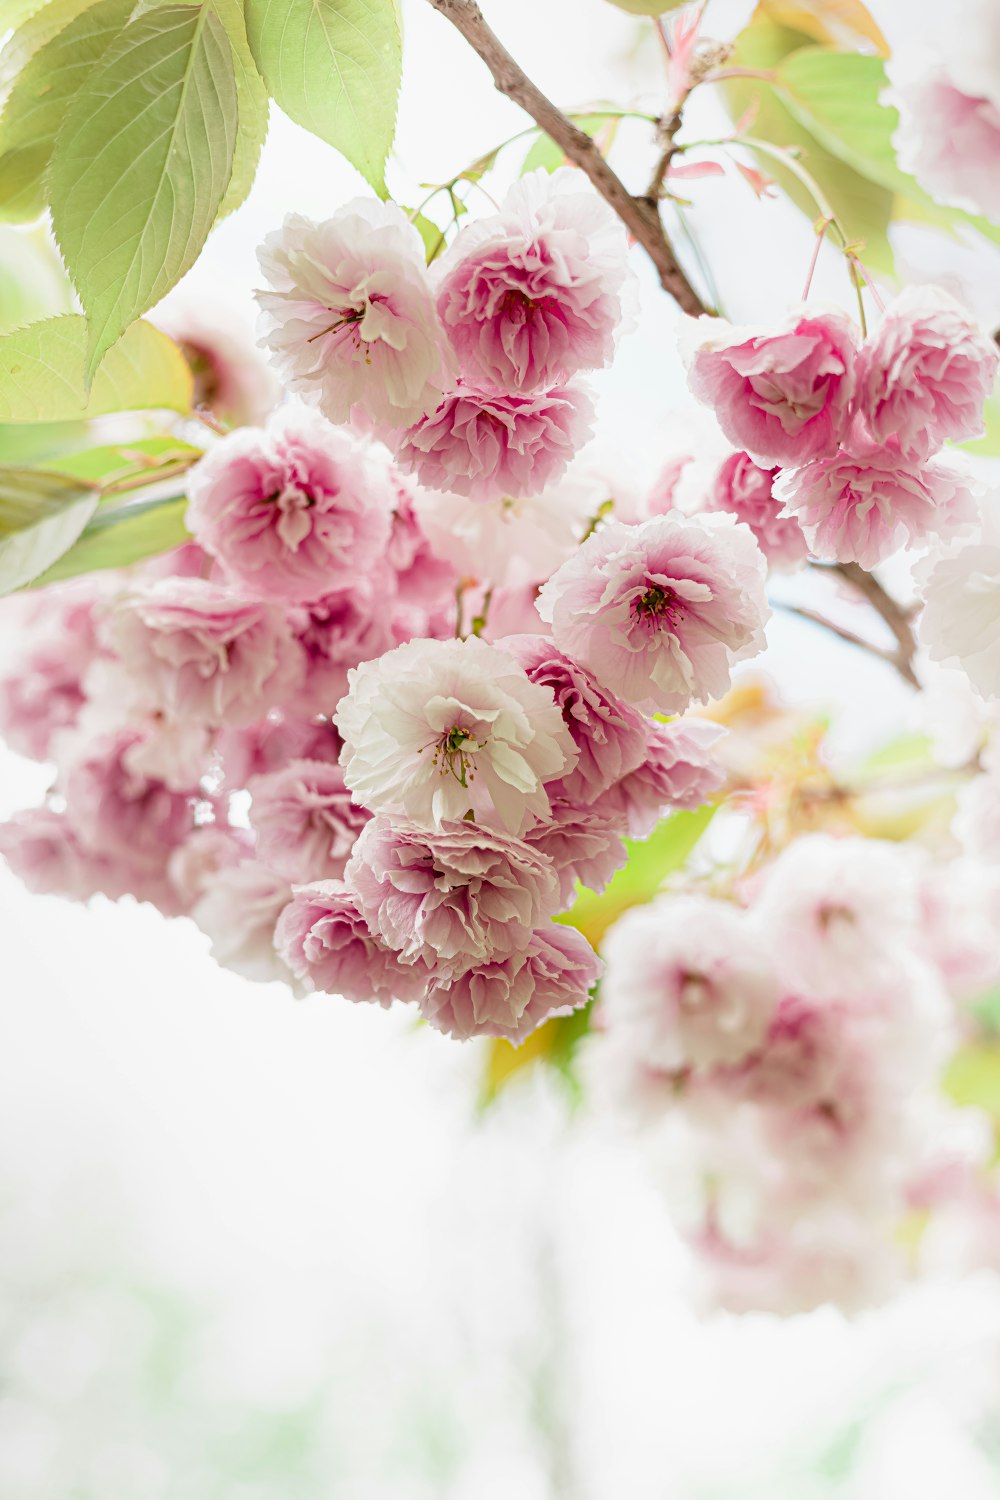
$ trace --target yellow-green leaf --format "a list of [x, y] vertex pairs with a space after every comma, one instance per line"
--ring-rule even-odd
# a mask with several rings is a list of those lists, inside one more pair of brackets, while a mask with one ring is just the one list
[[[0, 337], [0, 423], [47, 423], [94, 417], [113, 412], [146, 409], [190, 410], [192, 395], [192, 374], [178, 347], [162, 332], [146, 322], [135, 323], [109, 354], [87, 395], [84, 378], [87, 335], [85, 320], [76, 314], [47, 319]], [[0, 452], [2, 448], [2, 429], [0, 425]]]
[[187, 507], [186, 496], [176, 496], [157, 500], [133, 502], [115, 510], [99, 510], [90, 518], [77, 539], [46, 571], [34, 580], [34, 586], [42, 586], [83, 574], [124, 567], [146, 558], [171, 550], [190, 539], [184, 520]]
[[125, 24], [136, 0], [101, 0], [76, 15], [31, 56], [12, 84], [0, 116], [0, 217], [19, 223], [39, 217], [47, 203], [45, 177], [57, 134], [76, 93]]
[[169, 5], [147, 12], [129, 24], [79, 89], [55, 144], [50, 173], [51, 208], [56, 238], [90, 323], [85, 376], [90, 383], [103, 356], [135, 319], [161, 299], [194, 263], [217, 216], [231, 178], [237, 126], [237, 99], [233, 54], [226, 31], [210, 6]]
[[7, 594], [24, 586], [38, 577], [75, 543], [98, 505], [98, 492], [92, 487], [63, 475], [27, 469], [0, 468], [0, 594]]
[[359, 170], [379, 193], [385, 193], [384, 167], [394, 133], [401, 72], [401, 39], [396, 0], [246, 0], [246, 20], [250, 49], [276, 103], [291, 119], [338, 149]]
[[861, 0], [760, 0], [755, 15], [783, 26], [798, 30], [819, 42], [837, 46], [855, 46], [858, 41], [870, 43], [881, 56], [889, 56], [889, 47], [885, 37], [874, 18]]
[[[825, 194], [844, 229], [849, 242], [862, 245], [860, 256], [869, 269], [893, 276], [894, 261], [887, 233], [893, 210], [893, 193], [860, 173], [828, 149], [801, 122], [766, 81], [754, 79], [734, 79], [722, 84], [730, 113], [737, 119], [756, 103], [753, 134], [775, 145], [800, 150], [802, 163]], [[759, 19], [737, 36], [732, 60], [734, 65], [769, 71], [811, 40], [801, 32]], [[818, 210], [808, 191], [788, 169], [768, 158], [765, 167], [785, 193], [814, 222]]]
[[212, 4], [229, 38], [232, 50], [237, 95], [238, 127], [231, 178], [219, 212], [222, 217], [235, 210], [245, 199], [253, 183], [268, 130], [269, 99], [248, 44], [244, 11], [242, 0], [212, 0]]
[[716, 806], [710, 804], [695, 810], [675, 812], [661, 822], [649, 839], [643, 841], [625, 840], [629, 859], [600, 895], [581, 886], [572, 907], [555, 920], [578, 928], [594, 947], [598, 947], [606, 931], [627, 909], [650, 901], [668, 876], [683, 867], [714, 815]]

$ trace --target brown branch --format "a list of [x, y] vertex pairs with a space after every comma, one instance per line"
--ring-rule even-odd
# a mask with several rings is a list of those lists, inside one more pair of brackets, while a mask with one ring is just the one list
[[521, 107], [555, 141], [566, 157], [582, 170], [652, 260], [664, 289], [672, 296], [684, 312], [697, 316], [707, 310], [679, 263], [664, 228], [656, 198], [631, 194], [603, 157], [591, 138], [571, 121], [538, 89], [488, 26], [476, 0], [429, 0], [430, 4], [458, 30], [489, 69], [497, 89]]
[[855, 563], [841, 563], [836, 565], [836, 571], [872, 605], [885, 622], [896, 641], [895, 665], [905, 680], [918, 689], [920, 684], [912, 665], [917, 649], [909, 614], [883, 587], [874, 576]]
[[[891, 664], [908, 684], [919, 689], [921, 685], [913, 667], [917, 647], [911, 624], [911, 612], [899, 604], [872, 575], [856, 563], [825, 563], [812, 561], [810, 565], [822, 573], [838, 576], [846, 582], [872, 606], [888, 627], [896, 643], [894, 651], [874, 646], [858, 638], [858, 642]], [[817, 623], [824, 623], [841, 635], [846, 634], [824, 619], [817, 619]]]
[[848, 643], [899, 669], [897, 652], [878, 645], [848, 627], [842, 625], [819, 612], [808, 607], [775, 601], [777, 606], [785, 611], [829, 631]]

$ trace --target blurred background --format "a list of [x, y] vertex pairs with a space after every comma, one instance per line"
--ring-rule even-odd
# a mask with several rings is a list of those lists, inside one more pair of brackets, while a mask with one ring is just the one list
[[[0, 1057], [0, 1488], [2, 1500], [506, 1500], [842, 1500], [991, 1500], [1000, 1490], [1000, 1277], [926, 1281], [853, 1322], [827, 1309], [795, 1320], [698, 1314], [661, 1193], [632, 1147], [572, 1101], [557, 1077], [528, 1069], [487, 1109], [481, 1108], [482, 1051], [414, 1026], [409, 1016], [251, 984], [215, 966], [196, 927], [128, 901], [79, 907], [28, 894], [0, 869], [4, 1039]], [[404, 203], [521, 127], [520, 112], [493, 91], [481, 65], [423, 0], [403, 0], [407, 53], [392, 191]], [[564, 106], [603, 99], [656, 109], [662, 69], [650, 30], [598, 0], [494, 0], [485, 10], [528, 72]], [[260, 173], [248, 202], [219, 228], [179, 296], [224, 304], [251, 327], [256, 244], [291, 210], [321, 218], [364, 188], [337, 154], [274, 113]], [[640, 323], [600, 382], [601, 423], [593, 454], [622, 487], [647, 485], [668, 454], [686, 396], [674, 347], [675, 312], [636, 256], [642, 287]], [[759, 318], [782, 307], [805, 276], [813, 230], [793, 209], [711, 179], [692, 185], [699, 237], [731, 318]], [[787, 702], [830, 709], [836, 743], [848, 752], [875, 744], [908, 723], [908, 694], [886, 667], [779, 611], [766, 664]], [[894, 246], [904, 277], [947, 279], [988, 323], [1000, 321], [996, 256], [901, 228]], [[42, 796], [45, 770], [0, 749], [0, 817]], [[892, 44], [921, 28], [929, 8], [916, 0], [874, 0], [870, 8]], [[710, 0], [704, 32], [727, 39], [751, 16], [753, 0]], [[849, 291], [838, 256], [822, 256], [815, 294], [846, 304]], [[699, 98], [706, 136], [724, 127]]]

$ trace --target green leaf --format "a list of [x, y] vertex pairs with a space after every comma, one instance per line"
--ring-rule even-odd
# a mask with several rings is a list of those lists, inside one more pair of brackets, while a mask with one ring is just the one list
[[47, 203], [45, 179], [56, 136], [75, 95], [127, 21], [136, 0], [102, 0], [74, 18], [32, 55], [17, 77], [7, 97], [0, 120], [0, 217], [17, 223], [40, 217]]
[[149, 12], [129, 24], [78, 92], [57, 139], [51, 167], [51, 202], [54, 231], [91, 326], [85, 367], [88, 385], [104, 355], [135, 319], [161, 299], [195, 261], [219, 212], [232, 172], [237, 124], [237, 94], [232, 50], [222, 23], [209, 7], [170, 5]]
[[11, 465], [51, 468], [55, 460], [86, 441], [87, 424], [82, 422], [70, 422], [22, 424], [0, 424], [0, 463]]
[[188, 502], [184, 495], [133, 503], [113, 510], [98, 510], [87, 523], [77, 539], [46, 571], [34, 580], [34, 586], [43, 586], [83, 574], [124, 567], [149, 557], [174, 549], [191, 539], [184, 521]]
[[663, 821], [646, 841], [625, 840], [629, 859], [600, 895], [580, 886], [574, 905], [555, 920], [578, 928], [596, 948], [609, 927], [627, 910], [652, 899], [668, 875], [682, 868], [708, 826], [716, 810], [712, 803], [695, 810], [674, 812]]
[[71, 289], [56, 255], [50, 247], [47, 235], [41, 230], [25, 233], [0, 224], [0, 334], [54, 314], [70, 311], [73, 304]]
[[155, 478], [165, 477], [189, 467], [202, 456], [202, 450], [172, 435], [162, 435], [135, 441], [96, 447], [64, 456], [45, 465], [50, 471], [62, 473], [98, 486], [102, 490], [111, 484], [123, 489], [131, 479], [145, 478], [149, 483]]
[[98, 506], [98, 493], [96, 489], [62, 475], [26, 469], [0, 468], [0, 594], [7, 594], [33, 581], [75, 543]]
[[949, 1062], [943, 1081], [944, 1092], [961, 1107], [981, 1109], [1000, 1121], [1000, 1041], [970, 1043], [960, 1048]]
[[[566, 159], [562, 148], [544, 132], [539, 132], [525, 157], [520, 170], [522, 175], [541, 167], [551, 173], [564, 163]], [[596, 113], [587, 115], [572, 115], [573, 124], [591, 136], [596, 135], [599, 130], [611, 120], [619, 119], [618, 115], [606, 113]]]
[[409, 219], [419, 233], [424, 246], [425, 256], [429, 264], [445, 249], [445, 233], [440, 226], [421, 213], [400, 205], [402, 211]]
[[[806, 128], [772, 87], [762, 80], [733, 79], [721, 84], [731, 115], [737, 119], [756, 103], [757, 111], [751, 134], [776, 145], [800, 149], [802, 164], [815, 179], [844, 227], [848, 242], [864, 244], [860, 256], [869, 269], [893, 276], [894, 261], [887, 233], [893, 210], [893, 192], [857, 171], [826, 147]], [[762, 20], [750, 24], [735, 40], [732, 61], [735, 66], [772, 71], [811, 41], [803, 33]], [[764, 167], [796, 206], [814, 222], [818, 210], [810, 195], [790, 171], [768, 158]]]
[[87, 396], [84, 378], [87, 332], [85, 320], [77, 314], [51, 318], [0, 337], [0, 423], [46, 423], [93, 417], [114, 412], [145, 409], [189, 410], [192, 398], [192, 375], [178, 347], [164, 334], [146, 322], [135, 323], [106, 358]]
[[685, 4], [689, 0], [610, 0], [610, 3], [632, 15], [654, 17], [664, 14]]
[[895, 210], [896, 218], [910, 217], [909, 204], [922, 220], [929, 218], [943, 228], [969, 226], [993, 240], [1000, 243], [1000, 229], [987, 220], [964, 211], [939, 205], [897, 164], [892, 139], [898, 125], [898, 112], [879, 98], [887, 85], [884, 62], [880, 57], [808, 46], [785, 57], [776, 70], [781, 97], [798, 119], [830, 151], [867, 178], [898, 195]]
[[267, 90], [257, 68], [248, 43], [243, 5], [240, 0], [212, 0], [212, 5], [225, 29], [231, 45], [237, 93], [238, 127], [231, 178], [219, 212], [222, 217], [235, 210], [246, 199], [254, 180], [268, 129], [269, 100]]
[[385, 193], [384, 167], [394, 133], [401, 72], [401, 36], [395, 0], [246, 0], [247, 29], [251, 51], [276, 103], [291, 119], [338, 149], [381, 195]]
[[981, 456], [994, 457], [1000, 456], [1000, 393], [994, 393], [986, 402], [983, 413], [985, 430], [983, 436], [957, 445], [964, 450]]

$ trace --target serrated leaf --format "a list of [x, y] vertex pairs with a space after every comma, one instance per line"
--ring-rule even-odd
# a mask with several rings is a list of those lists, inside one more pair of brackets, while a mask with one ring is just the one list
[[135, 319], [161, 299], [194, 263], [219, 212], [232, 173], [237, 123], [237, 94], [232, 50], [222, 23], [208, 6], [169, 5], [149, 12], [129, 24], [80, 89], [55, 144], [49, 181], [55, 235], [90, 322], [85, 375], [89, 384], [104, 354]]
[[66, 476], [27, 469], [0, 468], [0, 595], [7, 594], [33, 581], [75, 543], [98, 506], [98, 491]]
[[642, 841], [625, 839], [629, 859], [600, 895], [581, 886], [572, 908], [555, 919], [560, 922], [578, 928], [594, 947], [598, 947], [606, 931], [627, 910], [652, 899], [668, 875], [682, 868], [714, 816], [715, 805], [709, 804], [695, 810], [675, 812], [662, 821], [650, 837]]
[[246, 0], [246, 20], [250, 49], [275, 102], [291, 119], [339, 150], [382, 195], [385, 191], [384, 167], [394, 133], [401, 72], [401, 41], [398, 12], [394, 0]]
[[898, 112], [880, 99], [887, 82], [884, 64], [880, 57], [809, 47], [794, 51], [777, 66], [776, 77], [782, 101], [822, 145], [860, 173], [897, 195], [893, 211], [897, 218], [915, 217], [949, 230], [968, 225], [995, 242], [1000, 242], [1000, 229], [982, 217], [936, 203], [911, 176], [897, 165], [892, 139], [898, 125]]
[[444, 248], [446, 243], [445, 234], [441, 227], [421, 213], [401, 206], [403, 211], [419, 233], [424, 246], [426, 260], [430, 263], [439, 255]]
[[76, 314], [47, 319], [0, 337], [0, 423], [47, 423], [94, 417], [114, 412], [147, 409], [190, 410], [193, 388], [191, 372], [178, 347], [162, 332], [146, 322], [135, 323], [110, 353], [95, 378], [88, 397], [84, 379], [87, 332], [85, 320]]
[[102, 0], [84, 10], [34, 52], [15, 80], [7, 96], [0, 119], [0, 217], [16, 223], [38, 218], [48, 202], [45, 179], [55, 140], [68, 108], [85, 79], [126, 23], [136, 0]]
[[135, 502], [115, 510], [99, 510], [90, 518], [77, 539], [44, 573], [35, 578], [33, 586], [39, 587], [84, 574], [124, 567], [178, 547], [191, 538], [184, 523], [188, 500], [183, 495], [161, 499]]
[[238, 208], [248, 194], [253, 183], [268, 130], [269, 100], [266, 87], [258, 71], [248, 43], [244, 10], [241, 0], [212, 0], [213, 7], [225, 29], [231, 45], [237, 93], [238, 131], [235, 145], [231, 178], [219, 212], [221, 218]]
[[[887, 233], [893, 210], [893, 193], [852, 168], [836, 154], [826, 149], [792, 112], [773, 87], [762, 80], [736, 78], [721, 84], [731, 116], [737, 120], [756, 104], [752, 134], [780, 147], [799, 149], [803, 164], [827, 197], [850, 242], [863, 245], [860, 258], [871, 270], [893, 276], [894, 261]], [[765, 21], [755, 21], [735, 38], [732, 61], [735, 66], [770, 71], [812, 40], [803, 33]], [[768, 157], [765, 169], [788, 197], [813, 222], [817, 216], [817, 206], [806, 189], [788, 169]]]

